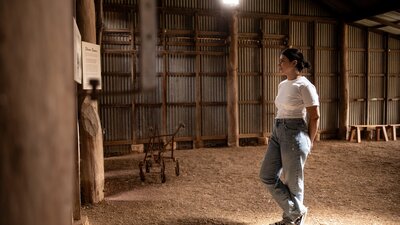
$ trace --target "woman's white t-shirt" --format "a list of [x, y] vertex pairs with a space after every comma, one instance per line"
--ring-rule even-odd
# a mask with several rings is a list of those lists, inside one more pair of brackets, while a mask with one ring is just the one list
[[319, 98], [315, 86], [305, 77], [301, 76], [296, 79], [292, 80], [285, 80], [280, 83], [278, 87], [278, 93], [275, 100], [275, 104], [278, 110], [276, 118], [306, 118], [306, 107], [315, 106], [319, 106]]

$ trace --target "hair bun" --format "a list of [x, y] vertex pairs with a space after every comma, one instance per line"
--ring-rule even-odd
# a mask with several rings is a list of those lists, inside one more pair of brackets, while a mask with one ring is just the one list
[[308, 61], [304, 61], [304, 68], [310, 68], [311, 66], [311, 65]]

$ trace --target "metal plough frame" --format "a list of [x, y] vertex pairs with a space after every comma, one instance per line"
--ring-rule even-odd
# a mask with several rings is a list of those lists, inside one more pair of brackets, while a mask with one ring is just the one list
[[[145, 152], [145, 156], [143, 160], [139, 163], [140, 177], [141, 181], [145, 181], [145, 172], [150, 173], [152, 167], [160, 167], [160, 175], [161, 181], [163, 184], [166, 180], [165, 169], [165, 159], [172, 159], [173, 162], [175, 162], [175, 173], [178, 177], [180, 173], [179, 162], [174, 156], [174, 140], [176, 135], [180, 130], [186, 126], [181, 122], [175, 132], [171, 134], [159, 135], [158, 129], [150, 128], [150, 136], [148, 146]], [[162, 154], [169, 150], [168, 145], [170, 145], [171, 155], [169, 156], [165, 156]]]

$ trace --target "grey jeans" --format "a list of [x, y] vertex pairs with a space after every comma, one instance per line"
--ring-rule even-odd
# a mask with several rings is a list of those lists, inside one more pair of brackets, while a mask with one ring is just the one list
[[[304, 193], [304, 167], [307, 156], [311, 148], [311, 142], [308, 133], [308, 129], [306, 123], [301, 117], [297, 119], [275, 119], [272, 136], [260, 170], [260, 180], [264, 183], [274, 199], [283, 210], [283, 219], [288, 222], [293, 221], [303, 214], [308, 209], [303, 205]], [[280, 176], [283, 172], [283, 178]]]

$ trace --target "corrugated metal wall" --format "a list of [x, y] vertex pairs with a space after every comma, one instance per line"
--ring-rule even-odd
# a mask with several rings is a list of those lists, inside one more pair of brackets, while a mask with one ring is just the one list
[[387, 115], [387, 123], [390, 124], [400, 123], [400, 64], [400, 39], [388, 38], [388, 84]]
[[366, 87], [367, 69], [366, 65], [367, 63], [367, 46], [366, 33], [361, 28], [350, 26], [349, 29], [349, 78], [350, 94], [349, 92], [350, 103], [349, 112], [350, 110], [349, 121], [350, 124], [366, 124], [366, 97], [367, 91]]
[[[133, 30], [137, 23], [137, 17], [131, 10], [127, 9], [121, 10], [115, 6], [118, 4], [127, 4], [134, 5], [137, 1], [127, 0], [124, 1], [110, 0], [104, 2], [104, 23], [106, 30], [103, 35], [102, 44], [102, 74], [103, 92], [117, 91], [130, 93], [128, 92], [134, 88], [133, 81], [136, 56], [135, 52], [134, 35]], [[106, 95], [99, 99], [99, 112], [104, 135], [104, 150], [106, 155], [120, 154], [130, 151], [130, 146], [134, 133], [132, 126], [135, 119], [133, 115], [134, 99], [133, 95], [125, 94], [127, 95]]]
[[[226, 139], [227, 131], [226, 104], [226, 92], [228, 18], [217, 0], [160, 0], [159, 23], [160, 34], [158, 42], [157, 71], [157, 87], [154, 91], [132, 95], [104, 96], [100, 101], [100, 114], [105, 134], [104, 138], [106, 154], [121, 153], [129, 151], [131, 144], [145, 142], [150, 127], [156, 127], [163, 133], [172, 133], [181, 121], [187, 126], [178, 135], [178, 140], [185, 141]], [[240, 3], [239, 10], [239, 63], [238, 74], [240, 133], [241, 138], [266, 136], [271, 132], [276, 111], [274, 104], [278, 84], [285, 78], [279, 74], [278, 65], [280, 51], [288, 46], [299, 47], [312, 65], [312, 69], [304, 71], [307, 77], [316, 85], [321, 101], [321, 138], [328, 138], [336, 135], [338, 124], [338, 93], [339, 87], [337, 23], [326, 17], [330, 15], [310, 0], [293, 0], [289, 1], [273, 0], [247, 0]], [[386, 121], [399, 122], [399, 103], [400, 65], [400, 45], [399, 40], [351, 26], [349, 31], [350, 61], [350, 124], [381, 123]], [[138, 66], [138, 49], [139, 51], [137, 0], [105, 0], [102, 71], [104, 91], [127, 91], [138, 88], [138, 80], [141, 75]]]
[[315, 84], [319, 94], [320, 100], [320, 114], [321, 112], [320, 126], [321, 138], [331, 138], [336, 136], [339, 120], [339, 74], [338, 51], [337, 28], [336, 23], [325, 22], [315, 23], [315, 44], [314, 48], [315, 52], [313, 69]]
[[396, 59], [396, 46], [394, 43], [399, 40], [390, 38], [384, 34], [371, 32], [355, 26], [350, 26], [349, 33], [350, 57], [349, 61], [350, 69], [350, 124], [383, 124], [399, 122], [398, 117], [399, 112], [397, 107], [396, 93], [396, 89], [392, 87], [392, 82], [397, 83], [399, 71], [395, 68], [399, 65], [399, 58]]

